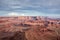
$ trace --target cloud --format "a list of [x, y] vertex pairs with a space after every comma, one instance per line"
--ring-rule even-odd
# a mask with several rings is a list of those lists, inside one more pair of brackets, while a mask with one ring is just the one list
[[9, 16], [19, 16], [19, 14], [14, 12], [6, 14]]
[[60, 0], [0, 0], [0, 10], [8, 10], [12, 11], [17, 10], [38, 10], [42, 12], [47, 11], [45, 12], [50, 12], [55, 13], [60, 11]]
[[41, 12], [32, 10], [20, 10], [18, 11], [0, 11], [0, 16], [43, 16], [56, 17], [56, 18], [60, 17], [60, 14], [55, 14], [51, 13], [53, 14]]
[[5, 15], [12, 16], [25, 16], [25, 14], [23, 12], [22, 14], [17, 12], [12, 12]]

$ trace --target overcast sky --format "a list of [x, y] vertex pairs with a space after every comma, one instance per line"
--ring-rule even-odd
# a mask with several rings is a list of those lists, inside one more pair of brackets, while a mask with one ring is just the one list
[[17, 15], [21, 16], [19, 15], [23, 15], [26, 16], [24, 15], [29, 16], [55, 16], [60, 17], [60, 0], [0, 0], [0, 16], [4, 16], [15, 15], [13, 14]]

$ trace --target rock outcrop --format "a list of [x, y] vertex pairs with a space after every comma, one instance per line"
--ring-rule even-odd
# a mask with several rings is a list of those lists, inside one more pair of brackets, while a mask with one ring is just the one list
[[47, 17], [33, 16], [22, 16], [18, 17], [0, 17], [0, 40], [60, 40], [60, 20], [47, 18]]

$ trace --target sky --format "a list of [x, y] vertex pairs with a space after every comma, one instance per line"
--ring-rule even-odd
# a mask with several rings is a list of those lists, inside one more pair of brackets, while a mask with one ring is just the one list
[[0, 16], [51, 16], [60, 17], [60, 0], [0, 0]]

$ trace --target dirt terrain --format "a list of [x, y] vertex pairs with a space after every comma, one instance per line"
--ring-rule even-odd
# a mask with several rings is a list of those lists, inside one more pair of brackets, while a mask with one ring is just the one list
[[35, 16], [21, 16], [17, 17], [0, 17], [0, 40], [60, 40], [60, 19], [53, 19], [45, 17]]

